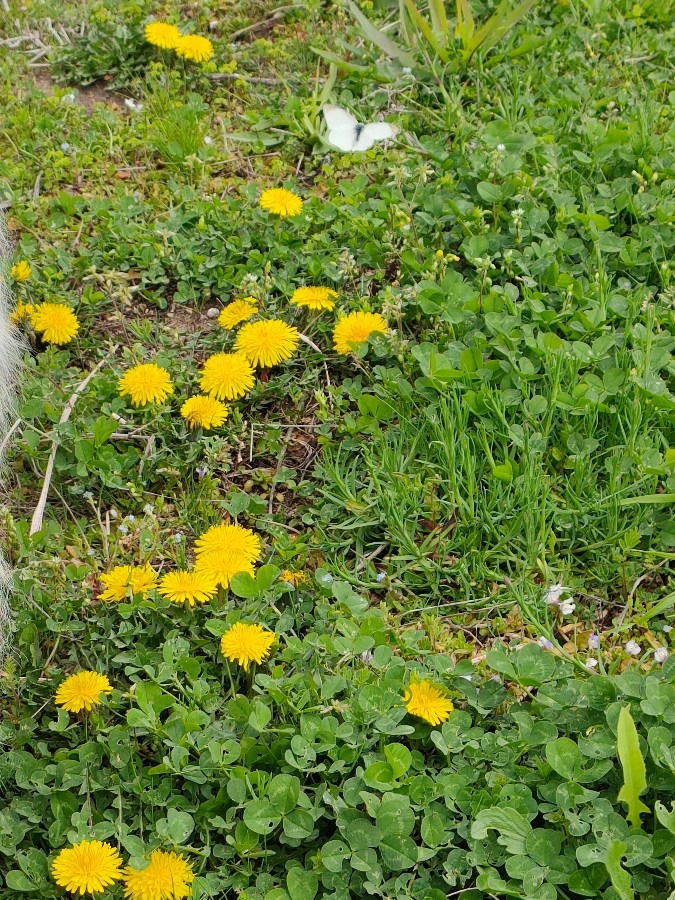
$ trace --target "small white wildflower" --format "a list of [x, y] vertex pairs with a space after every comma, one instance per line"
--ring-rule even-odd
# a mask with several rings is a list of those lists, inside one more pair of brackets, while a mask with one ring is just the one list
[[544, 600], [547, 604], [558, 605], [561, 597], [564, 592], [570, 592], [568, 588], [558, 582], [548, 588], [544, 596]]
[[82, 496], [84, 497], [82, 498], [88, 501], [92, 501], [93, 499], [93, 493], [90, 491], [85, 491]]
[[563, 615], [571, 615], [574, 611], [575, 607], [575, 603], [571, 601], [566, 601], [560, 605], [560, 610]]
[[589, 650], [596, 650], [599, 648], [600, 638], [598, 634], [593, 633], [588, 637], [587, 646]]
[[183, 540], [183, 534], [179, 532], [178, 532], [174, 534], [174, 541], [176, 544], [180, 544]]
[[663, 630], [666, 634], [667, 633], [671, 632], [672, 628], [672, 626], [667, 624], [663, 626]]
[[505, 145], [502, 143], [501, 143], [497, 145], [497, 150], [501, 152], [504, 152], [506, 149]]
[[143, 103], [138, 102], [131, 98], [125, 98], [124, 103], [127, 108], [133, 111], [139, 111], [143, 109]]
[[586, 662], [586, 666], [588, 669], [592, 669], [598, 666], [598, 662], [597, 659], [592, 658], [588, 658]]
[[206, 146], [209, 146], [213, 144], [213, 139], [209, 136], [208, 135], [204, 137], [204, 141], [203, 141]]
[[153, 515], [155, 511], [154, 509], [154, 505], [150, 503], [146, 503], [143, 509], [144, 514], [149, 515]]
[[65, 152], [70, 149], [70, 146], [68, 142], [62, 142], [60, 146], [61, 150]]
[[133, 514], [129, 514], [125, 517], [126, 521], [134, 523], [133, 522], [135, 521], [135, 517]]
[[547, 650], [552, 650], [554, 646], [552, 642], [547, 638], [542, 636], [538, 639], [537, 643], [543, 648]]
[[402, 74], [409, 75], [413, 72], [412, 71], [411, 67], [405, 66], [401, 68]]
[[62, 96], [60, 100], [61, 103], [67, 105], [71, 105], [76, 102], [76, 95], [71, 92]]
[[361, 658], [364, 663], [369, 664], [372, 662], [373, 658], [373, 653], [370, 651], [365, 651], [361, 654]]
[[386, 573], [382, 572], [378, 572], [376, 576], [376, 581], [381, 582], [385, 580], [387, 576], [386, 577]]
[[129, 530], [127, 526], [123, 524], [121, 524], [118, 530], [123, 534], [127, 534]]
[[664, 647], [658, 647], [654, 652], [654, 658], [656, 663], [663, 664], [667, 660], [668, 656], [668, 650]]
[[642, 651], [640, 646], [637, 642], [633, 640], [629, 640], [625, 645], [625, 652], [632, 656], [639, 656]]
[[196, 472], [197, 476], [201, 479], [207, 474], [208, 470], [208, 469], [206, 465], [201, 465], [196, 467]]

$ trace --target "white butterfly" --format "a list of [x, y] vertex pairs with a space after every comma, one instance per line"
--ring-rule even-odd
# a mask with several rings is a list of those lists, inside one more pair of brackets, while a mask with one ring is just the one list
[[345, 152], [369, 150], [375, 142], [395, 137], [398, 132], [398, 127], [385, 122], [375, 122], [362, 125], [348, 110], [329, 104], [323, 107], [323, 112], [328, 128], [327, 141], [336, 148]]

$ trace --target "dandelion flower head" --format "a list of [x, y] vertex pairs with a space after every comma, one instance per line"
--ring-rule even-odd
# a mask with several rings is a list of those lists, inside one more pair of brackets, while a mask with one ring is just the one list
[[210, 429], [218, 427], [223, 424], [228, 414], [228, 408], [224, 403], [212, 397], [205, 395], [198, 395], [190, 398], [184, 402], [181, 408], [181, 414], [191, 429], [199, 427]]
[[224, 522], [212, 526], [195, 541], [195, 552], [198, 557], [203, 554], [217, 552], [227, 552], [241, 555], [250, 562], [254, 562], [259, 559], [261, 552], [261, 538], [251, 530], [235, 523]]
[[454, 708], [452, 703], [437, 686], [427, 680], [422, 680], [417, 682], [412, 682], [408, 687], [404, 695], [404, 702], [408, 713], [424, 720], [434, 726], [446, 721]]
[[221, 652], [230, 662], [236, 662], [246, 670], [251, 662], [259, 664], [268, 656], [275, 639], [275, 635], [257, 624], [253, 625], [237, 622], [221, 638]]
[[27, 261], [21, 260], [11, 267], [10, 272], [11, 277], [17, 282], [25, 282], [31, 276], [31, 268]]
[[195, 562], [195, 571], [206, 575], [216, 584], [227, 588], [234, 575], [244, 573], [254, 576], [254, 570], [253, 563], [250, 558], [239, 552], [234, 552], [226, 550], [218, 550], [211, 552], [206, 552], [198, 555]]
[[16, 325], [27, 319], [30, 320], [35, 309], [34, 304], [18, 301], [9, 316], [9, 320], [11, 324]]
[[109, 844], [97, 840], [89, 841], [85, 840], [59, 852], [52, 864], [52, 874], [56, 884], [73, 894], [92, 894], [104, 892], [106, 888], [121, 878], [122, 859], [118, 851]]
[[335, 349], [339, 354], [348, 355], [359, 345], [366, 341], [371, 334], [375, 332], [386, 334], [387, 330], [387, 325], [384, 319], [380, 314], [360, 311], [354, 311], [340, 318], [335, 327], [333, 335]]
[[101, 600], [109, 602], [120, 602], [129, 598], [130, 591], [133, 596], [139, 595], [143, 596], [156, 587], [156, 574], [149, 565], [137, 566], [124, 565], [115, 567], [109, 572], [101, 575], [100, 580], [106, 589], [98, 596]]
[[300, 214], [302, 210], [303, 203], [300, 197], [291, 191], [283, 188], [273, 188], [262, 192], [259, 203], [262, 209], [283, 218], [296, 216]]
[[88, 711], [101, 702], [100, 698], [101, 694], [109, 694], [113, 690], [107, 677], [96, 672], [88, 671], [82, 671], [68, 677], [59, 686], [55, 695], [55, 703], [73, 714], [84, 710]]
[[191, 866], [181, 855], [156, 849], [150, 854], [148, 866], [139, 870], [129, 866], [124, 870], [125, 895], [128, 900], [180, 900], [191, 896], [191, 885], [195, 877]]
[[255, 380], [253, 369], [245, 356], [240, 353], [217, 353], [208, 358], [204, 364], [200, 379], [200, 385], [203, 391], [218, 400], [233, 400], [243, 396], [253, 387]]
[[291, 304], [301, 307], [306, 307], [313, 310], [333, 310], [335, 303], [335, 299], [338, 296], [336, 292], [329, 288], [313, 286], [304, 286], [296, 289], [293, 294], [290, 300]]
[[169, 373], [163, 368], [154, 363], [148, 363], [135, 366], [129, 370], [120, 378], [118, 388], [121, 395], [129, 395], [132, 406], [137, 407], [145, 406], [151, 403], [160, 403], [173, 393], [173, 387]]
[[196, 63], [200, 63], [208, 61], [213, 56], [213, 46], [210, 40], [202, 36], [189, 34], [181, 37], [176, 48], [177, 55]]
[[249, 361], [252, 365], [267, 368], [289, 359], [295, 350], [299, 340], [297, 328], [287, 325], [283, 320], [273, 319], [244, 324], [237, 335], [235, 343], [235, 350], [240, 351]]
[[216, 593], [216, 584], [214, 580], [206, 571], [173, 571], [165, 574], [161, 577], [158, 592], [172, 602], [177, 603], [188, 603], [191, 607], [197, 603], [205, 603]]
[[70, 307], [65, 304], [59, 303], [46, 302], [34, 307], [31, 316], [31, 323], [35, 331], [42, 334], [42, 339], [46, 342], [60, 345], [68, 343], [75, 337], [79, 330], [79, 323], [77, 317]]
[[181, 40], [181, 35], [179, 31], [175, 26], [165, 22], [159, 21], [147, 24], [144, 31], [145, 40], [151, 44], [165, 50], [175, 50], [178, 46]]
[[223, 328], [232, 329], [242, 322], [246, 321], [258, 312], [257, 300], [251, 297], [235, 300], [227, 305], [222, 309], [218, 318], [218, 322]]

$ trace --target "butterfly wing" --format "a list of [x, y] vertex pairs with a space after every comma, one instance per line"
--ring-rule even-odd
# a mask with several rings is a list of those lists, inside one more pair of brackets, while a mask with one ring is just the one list
[[358, 151], [364, 151], [369, 149], [378, 141], [395, 137], [398, 131], [397, 126], [384, 122], [368, 123], [363, 127], [356, 141], [351, 149]]
[[330, 144], [343, 151], [348, 152], [354, 149], [357, 142], [358, 130], [358, 121], [349, 111], [331, 104], [323, 106], [323, 113], [328, 129], [327, 139]]

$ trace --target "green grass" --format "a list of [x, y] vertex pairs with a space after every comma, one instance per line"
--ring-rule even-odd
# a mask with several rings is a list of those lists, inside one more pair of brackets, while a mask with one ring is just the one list
[[[59, 897], [44, 868], [54, 852], [94, 832], [136, 859], [152, 847], [184, 848], [198, 873], [195, 898], [237, 891], [248, 900], [298, 900], [372, 895], [434, 900], [444, 897], [669, 897], [673, 817], [655, 801], [672, 801], [672, 666], [657, 667], [652, 650], [671, 646], [674, 465], [673, 271], [675, 167], [672, 78], [673, 29], [664, 3], [614, 0], [541, 4], [496, 49], [465, 66], [445, 66], [398, 24], [398, 5], [378, 0], [365, 11], [413, 56], [410, 73], [380, 53], [345, 9], [213, 3], [188, 12], [177, 5], [71, 3], [62, 8], [46, 0], [23, 9], [12, 2], [0, 38], [26, 37], [1, 58], [0, 192], [17, 251], [34, 269], [17, 300], [68, 302], [82, 323], [77, 339], [61, 349], [31, 341], [0, 529], [17, 574], [15, 651], [3, 670], [2, 780], [9, 797], [0, 828], [0, 897]], [[269, 371], [215, 432], [188, 431], [179, 413], [206, 357], [233, 344], [207, 312], [248, 293], [307, 336], [290, 361]], [[99, 602], [100, 575], [116, 565], [149, 562], [158, 572], [191, 564], [193, 540], [226, 516], [262, 535], [262, 568], [255, 582], [241, 579], [204, 608], [182, 610], [155, 596], [113, 606]], [[625, 823], [615, 737], [620, 705], [631, 707], [647, 762], [650, 817], [639, 834]], [[351, 156], [332, 151], [319, 137], [322, 101], [350, 106], [363, 121], [385, 116], [402, 127], [396, 144]], [[142, 42], [142, 23], [160, 13], [214, 39], [215, 60], [202, 69], [157, 54]], [[251, 674], [227, 669], [217, 650], [220, 636], [238, 618], [260, 622], [278, 635], [273, 657]], [[108, 673], [116, 691], [86, 726], [53, 706], [55, 685], [81, 667]], [[165, 405], [135, 411], [117, 391], [118, 378], [133, 364], [149, 359], [168, 367], [177, 392]], [[358, 309], [382, 312], [392, 329], [347, 358], [336, 355], [331, 338], [336, 314]], [[436, 731], [405, 714], [401, 694], [414, 676], [438, 681], [458, 708]], [[260, 190], [284, 184], [303, 196], [303, 215], [278, 223], [258, 207]], [[339, 292], [336, 313], [308, 314], [288, 305], [301, 284], [325, 285]], [[498, 811], [513, 808], [560, 854], [510, 843]], [[29, 528], [54, 440], [57, 449], [43, 528], [30, 537]], [[564, 583], [577, 605], [568, 616], [543, 601], [548, 587]], [[58, 422], [73, 391], [100, 364], [65, 425]], [[306, 571], [308, 581], [292, 592], [277, 577], [282, 568]], [[405, 807], [394, 814], [413, 828], [397, 830], [382, 811], [387, 795]], [[49, 51], [36, 70], [27, 65], [36, 32]], [[476, 20], [485, 20], [495, 5], [475, 3]], [[623, 648], [631, 638], [642, 648], [633, 662]], [[516, 53], [526, 33], [535, 38], [528, 53]], [[553, 642], [553, 654], [533, 646], [540, 637]], [[622, 888], [617, 857], [633, 878]], [[601, 633], [600, 651], [587, 649], [594, 632]], [[335, 70], [312, 47], [337, 59]]]

